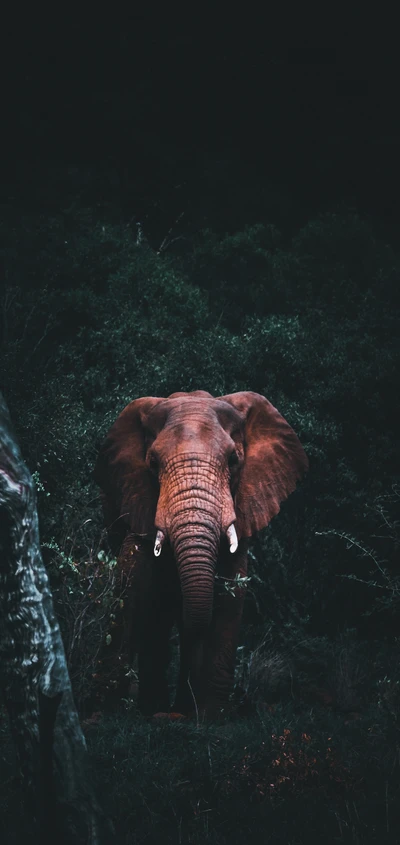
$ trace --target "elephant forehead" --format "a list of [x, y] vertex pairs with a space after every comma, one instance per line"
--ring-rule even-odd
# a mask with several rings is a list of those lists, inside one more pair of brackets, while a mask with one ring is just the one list
[[221, 441], [221, 437], [224, 433], [214, 413], [195, 413], [188, 414], [177, 410], [177, 411], [170, 414], [162, 430], [159, 435], [158, 441], [169, 443], [173, 441], [178, 444], [187, 441], [195, 441], [199, 444], [211, 445], [211, 441]]
[[190, 394], [181, 394], [164, 400], [152, 409], [148, 417], [148, 422], [151, 427], [160, 430], [164, 427], [174, 427], [182, 435], [186, 429], [193, 430], [197, 427], [198, 432], [205, 431], [213, 427], [217, 428], [221, 426], [227, 430], [239, 429], [243, 423], [243, 418], [233, 406], [225, 402], [206, 395], [201, 396]]

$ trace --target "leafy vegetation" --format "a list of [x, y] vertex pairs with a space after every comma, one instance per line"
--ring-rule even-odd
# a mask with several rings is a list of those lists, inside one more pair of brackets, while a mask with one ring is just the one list
[[158, 251], [150, 245], [140, 227], [132, 228], [107, 206], [86, 207], [69, 199], [66, 208], [41, 215], [3, 207], [1, 258], [6, 282], [2, 297], [2, 385], [25, 457], [37, 483], [42, 540], [64, 636], [75, 693], [83, 714], [94, 683], [99, 648], [110, 633], [120, 598], [114, 595], [115, 567], [104, 542], [98, 494], [91, 477], [98, 441], [131, 398], [202, 388], [216, 395], [250, 389], [266, 395], [296, 430], [311, 460], [308, 478], [252, 547], [252, 564], [235, 690], [235, 720], [207, 727], [184, 724], [148, 725], [138, 717], [134, 698], [125, 701], [127, 712], [87, 726], [89, 743], [98, 763], [122, 842], [236, 842], [269, 836], [273, 842], [300, 843], [299, 830], [340, 842], [396, 842], [398, 824], [399, 708], [399, 486], [398, 301], [399, 255], [375, 235], [373, 225], [350, 209], [313, 218], [287, 241], [273, 224], [259, 223], [225, 235], [208, 228], [180, 239], [169, 238]]

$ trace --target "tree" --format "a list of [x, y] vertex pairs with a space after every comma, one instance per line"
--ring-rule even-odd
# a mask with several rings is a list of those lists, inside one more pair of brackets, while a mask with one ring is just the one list
[[0, 683], [9, 717], [23, 788], [26, 811], [41, 841], [54, 841], [55, 836], [72, 843], [79, 828], [87, 827], [85, 841], [95, 845], [104, 841], [110, 827], [97, 802], [88, 770], [88, 755], [73, 698], [60, 630], [54, 611], [51, 592], [40, 549], [35, 487], [32, 477], [22, 458], [12, 427], [6, 404], [0, 392]]

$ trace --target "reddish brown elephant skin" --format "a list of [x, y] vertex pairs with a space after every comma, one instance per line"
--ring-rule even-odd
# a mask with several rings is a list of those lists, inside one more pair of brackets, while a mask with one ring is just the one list
[[[129, 643], [130, 657], [137, 652], [139, 664], [139, 705], [146, 716], [170, 710], [166, 677], [170, 630], [176, 622], [180, 635], [180, 672], [173, 710], [185, 714], [196, 712], [212, 716], [226, 708], [233, 685], [235, 660], [244, 598], [245, 586], [236, 586], [234, 596], [224, 588], [224, 580], [247, 575], [247, 539], [270, 522], [308, 468], [308, 459], [294, 431], [267, 399], [255, 392], [242, 392], [216, 398], [201, 390], [188, 393], [175, 393], [167, 398], [146, 397], [134, 400], [118, 416], [99, 452], [94, 476], [101, 489], [104, 514], [111, 541], [119, 548], [119, 571], [130, 576], [131, 584], [125, 604], [125, 638]], [[164, 544], [159, 558], [152, 553], [157, 530]], [[235, 528], [238, 542], [230, 548]]]

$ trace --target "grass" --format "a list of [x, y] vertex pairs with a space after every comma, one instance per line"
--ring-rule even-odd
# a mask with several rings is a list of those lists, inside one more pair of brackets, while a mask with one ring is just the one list
[[[354, 721], [321, 707], [300, 710], [292, 703], [254, 712], [251, 718], [196, 725], [187, 721], [148, 723], [138, 715], [133, 704], [119, 714], [84, 726], [103, 802], [112, 816], [116, 827], [116, 842], [152, 845], [189, 843], [193, 845], [254, 842], [290, 845], [322, 840], [329, 843], [399, 843], [400, 802], [398, 770], [397, 725], [374, 707], [367, 709]], [[18, 788], [6, 773], [10, 765], [9, 755], [2, 755], [0, 808], [5, 831], [12, 835]], [[18, 840], [10, 838], [0, 840], [14, 845]]]

